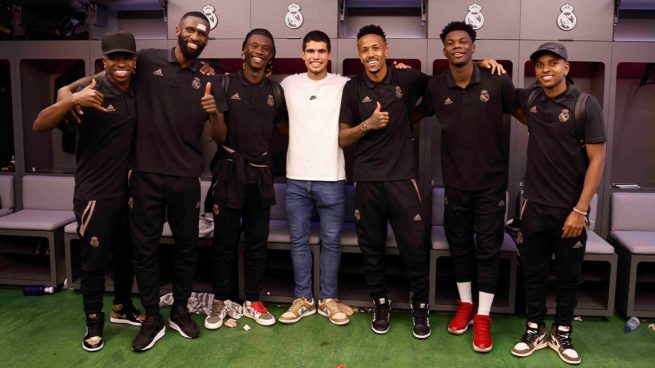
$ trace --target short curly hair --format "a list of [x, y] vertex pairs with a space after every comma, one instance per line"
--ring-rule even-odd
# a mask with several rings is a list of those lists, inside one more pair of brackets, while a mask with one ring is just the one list
[[370, 34], [374, 34], [380, 36], [386, 43], [386, 37], [385, 33], [380, 26], [371, 24], [361, 27], [357, 35], [357, 40], [358, 40], [364, 36]]
[[471, 25], [465, 23], [461, 21], [454, 21], [447, 24], [443, 29], [440, 35], [443, 44], [445, 41], [446, 37], [450, 32], [457, 31], [465, 31], [470, 37], [473, 43], [476, 41], [476, 32]]

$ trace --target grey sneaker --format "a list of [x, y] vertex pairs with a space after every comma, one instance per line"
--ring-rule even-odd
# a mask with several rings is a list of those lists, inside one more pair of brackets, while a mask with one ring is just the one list
[[246, 301], [243, 306], [243, 316], [250, 318], [254, 320], [259, 324], [263, 326], [270, 326], [276, 323], [275, 318], [268, 310], [261, 301], [252, 302], [250, 301]]
[[206, 317], [204, 325], [207, 329], [212, 330], [219, 329], [223, 324], [224, 319], [227, 314], [227, 308], [225, 302], [221, 300], [214, 299], [212, 306], [212, 310], [210, 314]]
[[550, 337], [548, 341], [548, 346], [552, 349], [557, 352], [561, 359], [565, 362], [572, 365], [580, 364], [581, 359], [574, 347], [571, 340], [572, 326], [557, 325], [553, 324], [551, 328]]
[[292, 304], [287, 311], [282, 314], [279, 318], [280, 323], [289, 324], [297, 322], [302, 318], [306, 316], [312, 315], [316, 313], [316, 308], [314, 304], [313, 299], [309, 300], [303, 297], [301, 297], [294, 300]]
[[526, 324], [526, 330], [519, 342], [515, 344], [511, 351], [512, 355], [519, 357], [526, 357], [531, 355], [535, 351], [547, 347], [545, 323], [538, 324], [538, 323], [528, 321]]

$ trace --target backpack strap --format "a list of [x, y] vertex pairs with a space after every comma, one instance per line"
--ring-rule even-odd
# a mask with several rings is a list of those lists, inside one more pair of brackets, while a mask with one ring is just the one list
[[528, 108], [530, 108], [536, 99], [537, 96], [540, 90], [540, 88], [536, 88], [534, 85], [528, 96]]
[[284, 100], [284, 97], [282, 87], [275, 81], [271, 79], [271, 84], [273, 92], [275, 104], [274, 115], [276, 118], [281, 106], [281, 105]]
[[221, 79], [221, 87], [224, 92], [224, 95], [227, 97], [225, 98], [229, 97], [227, 95], [229, 87], [230, 81], [230, 76], [228, 75], [223, 75]]
[[581, 147], [585, 147], [585, 134], [586, 112], [586, 104], [588, 99], [590, 95], [589, 93], [581, 92], [578, 97], [575, 106], [574, 110], [575, 122], [574, 127], [577, 139]]

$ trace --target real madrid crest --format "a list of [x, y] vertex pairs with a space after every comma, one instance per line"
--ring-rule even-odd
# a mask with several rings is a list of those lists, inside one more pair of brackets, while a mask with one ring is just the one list
[[274, 98], [273, 96], [269, 94], [267, 98], [267, 102], [266, 100], [268, 106], [271, 107], [274, 105]]
[[560, 122], [564, 123], [568, 121], [570, 117], [570, 113], [568, 109], [563, 109], [559, 115], [559, 118]]
[[357, 222], [358, 221], [359, 221], [361, 217], [360, 212], [358, 209], [355, 209], [354, 212], [354, 216]]
[[480, 94], [480, 101], [484, 103], [488, 102], [490, 98], [489, 94], [487, 90], [482, 90]]
[[395, 94], [397, 98], [402, 99], [403, 95], [402, 88], [401, 90], [400, 86], [396, 86], [395, 89]]
[[288, 28], [292, 29], [296, 29], [302, 26], [303, 22], [303, 16], [301, 12], [300, 13], [301, 7], [297, 4], [293, 3], [288, 6], [288, 11], [285, 17], [285, 23]]
[[471, 26], [475, 30], [479, 29], [483, 27], [485, 21], [484, 16], [481, 12], [482, 7], [480, 5], [473, 3], [468, 8], [469, 12], [467, 14], [465, 18], [465, 23]]
[[557, 16], [557, 24], [560, 29], [564, 31], [569, 31], [573, 29], [577, 23], [577, 16], [573, 13], [574, 7], [570, 4], [564, 4], [560, 9], [561, 13]]
[[203, 13], [207, 18], [209, 20], [210, 28], [212, 30], [217, 26], [218, 22], [218, 17], [215, 13], [215, 9], [211, 4], [210, 6], [209, 4], [202, 8]]
[[100, 245], [100, 242], [97, 236], [92, 236], [90, 239], [89, 244], [91, 247], [96, 248]]
[[199, 89], [201, 87], [201, 83], [199, 78], [195, 76], [192, 82], [192, 87], [195, 89]]

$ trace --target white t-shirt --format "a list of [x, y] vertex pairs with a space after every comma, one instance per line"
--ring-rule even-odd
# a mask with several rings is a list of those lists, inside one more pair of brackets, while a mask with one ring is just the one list
[[299, 180], [326, 181], [345, 180], [345, 164], [343, 152], [338, 143], [340, 106], [343, 88], [348, 78], [335, 74], [328, 73], [326, 77], [319, 81], [315, 81], [309, 78], [306, 73], [289, 75], [280, 83], [284, 90], [289, 119], [289, 141], [286, 166], [287, 178]]

